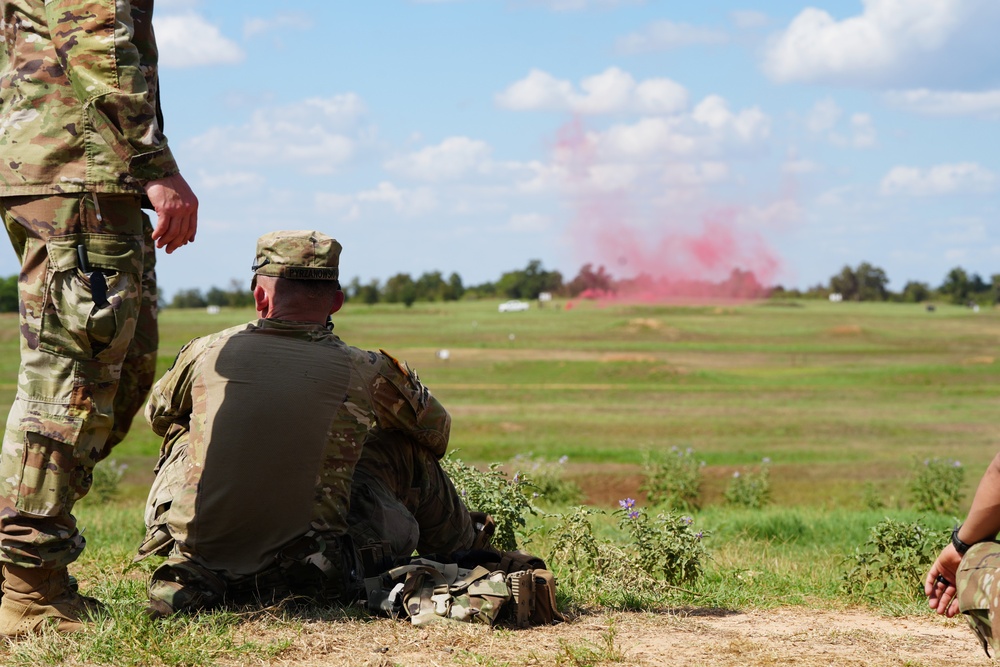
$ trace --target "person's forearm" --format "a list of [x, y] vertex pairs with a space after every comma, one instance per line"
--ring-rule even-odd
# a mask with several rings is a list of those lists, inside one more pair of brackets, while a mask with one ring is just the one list
[[958, 535], [959, 539], [968, 544], [994, 539], [1000, 530], [1000, 454], [998, 454], [989, 465], [979, 484], [966, 519], [959, 531]]

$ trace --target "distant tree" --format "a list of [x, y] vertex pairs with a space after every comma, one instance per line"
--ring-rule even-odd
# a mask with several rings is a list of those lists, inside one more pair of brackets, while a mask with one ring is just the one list
[[217, 287], [213, 287], [205, 294], [205, 300], [207, 305], [222, 306], [228, 305], [230, 300], [228, 293]]
[[440, 271], [426, 272], [419, 277], [414, 283], [415, 295], [416, 300], [425, 301], [444, 301], [448, 286], [444, 280]]
[[844, 300], [865, 301], [884, 301], [888, 294], [887, 286], [888, 278], [884, 270], [867, 262], [862, 262], [856, 269], [846, 266], [836, 275], [830, 279], [830, 292], [841, 294]]
[[531, 260], [524, 270], [508, 272], [502, 275], [496, 286], [498, 292], [510, 298], [536, 299], [541, 292], [554, 292], [560, 290], [563, 284], [561, 272], [555, 271], [544, 271], [541, 260]]
[[959, 267], [954, 267], [946, 276], [942, 284], [938, 290], [943, 295], [948, 296], [951, 302], [957, 304], [963, 304], [967, 302], [970, 294], [970, 283], [969, 276], [963, 268]]
[[0, 312], [17, 312], [19, 309], [19, 299], [17, 286], [18, 280], [18, 275], [13, 275], [0, 280]]
[[602, 264], [595, 272], [591, 263], [586, 263], [581, 268], [578, 273], [570, 282], [565, 285], [565, 290], [569, 296], [575, 297], [585, 292], [596, 293], [610, 293], [615, 291], [615, 282], [612, 276], [608, 273]]
[[191, 289], [181, 290], [176, 293], [170, 303], [172, 308], [203, 308], [209, 305], [199, 289], [195, 288]]
[[911, 303], [920, 303], [931, 299], [931, 290], [928, 284], [916, 281], [908, 281], [900, 294], [901, 301]]
[[993, 274], [991, 277], [990, 302], [994, 304], [1000, 303], [1000, 274]]
[[379, 302], [380, 298], [380, 287], [378, 279], [372, 279], [370, 282], [360, 287], [357, 296], [362, 302], [368, 305], [372, 305]]
[[416, 286], [412, 278], [407, 273], [399, 273], [389, 278], [386, 282], [381, 294], [382, 300], [391, 303], [403, 303], [408, 307], [412, 306], [416, 299], [417, 295]]
[[839, 274], [831, 277], [829, 291], [833, 293], [840, 293], [844, 300], [857, 300], [859, 292], [857, 275], [850, 266], [845, 265]]
[[889, 280], [884, 270], [878, 267], [872, 265], [867, 262], [862, 262], [856, 270], [857, 279], [859, 294], [859, 300], [866, 301], [884, 301], [887, 297], [888, 293], [887, 286]]
[[464, 295], [465, 291], [461, 277], [456, 271], [450, 274], [448, 281], [447, 288], [444, 296], [445, 300], [452, 301], [461, 299]]

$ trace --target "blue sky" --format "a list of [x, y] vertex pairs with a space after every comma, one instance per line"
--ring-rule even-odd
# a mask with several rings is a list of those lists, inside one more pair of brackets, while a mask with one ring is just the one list
[[[161, 77], [167, 136], [184, 173], [202, 202], [197, 242], [158, 260], [163, 292], [247, 281], [256, 236], [274, 229], [318, 228], [343, 242], [342, 276], [384, 279], [398, 272], [457, 271], [468, 284], [494, 279], [536, 258], [570, 279], [584, 262], [605, 263], [616, 276], [638, 269], [714, 279], [769, 257], [768, 282], [801, 287], [825, 281], [845, 265], [868, 261], [885, 268], [896, 290], [911, 278], [937, 285], [956, 264], [987, 277], [1000, 271], [1000, 145], [1000, 42], [991, 33], [1000, 18], [1000, 4], [990, 0], [880, 0], [828, 2], [671, 2], [652, 0], [330, 0], [276, 1], [158, 0], [155, 23], [162, 59]], [[721, 225], [733, 245], [711, 264], [684, 256], [683, 238], [714, 242]], [[17, 271], [12, 252], [0, 255], [0, 276]]]

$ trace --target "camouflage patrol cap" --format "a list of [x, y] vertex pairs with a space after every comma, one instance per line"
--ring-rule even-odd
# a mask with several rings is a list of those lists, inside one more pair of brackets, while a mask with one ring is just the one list
[[252, 269], [255, 275], [262, 275], [294, 279], [338, 281], [339, 277], [339, 258], [342, 248], [341, 244], [334, 239], [320, 232], [314, 231], [275, 231], [262, 236], [257, 240], [256, 256]]

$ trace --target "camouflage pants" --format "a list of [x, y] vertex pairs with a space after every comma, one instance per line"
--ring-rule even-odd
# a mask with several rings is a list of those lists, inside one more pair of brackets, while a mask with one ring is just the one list
[[348, 532], [362, 561], [370, 571], [372, 556], [365, 552], [382, 546], [383, 558], [388, 564], [411, 555], [415, 550], [422, 555], [443, 554], [470, 548], [475, 538], [473, 523], [468, 511], [451, 482], [432, 453], [402, 436], [383, 433], [380, 438], [367, 441], [353, 476]]
[[[353, 560], [362, 566], [367, 576], [388, 568], [394, 560], [411, 555], [415, 548], [423, 554], [443, 554], [471, 547], [475, 537], [472, 519], [451, 482], [432, 453], [404, 438], [367, 441], [353, 478], [348, 535], [356, 551]], [[187, 439], [185, 434], [167, 434], [167, 455], [162, 459], [147, 502], [145, 518], [148, 533], [136, 560], [152, 555], [171, 556], [157, 571], [159, 578], [187, 579], [186, 583], [196, 590], [211, 589], [221, 573], [206, 574], [205, 581], [196, 581], [198, 570], [205, 570], [200, 563], [188, 563], [175, 547], [166, 524], [172, 498], [186, 491]], [[154, 578], [150, 591], [151, 597], [161, 597], [176, 610], [180, 609], [175, 603], [187, 594], [175, 591], [176, 586], [162, 585]], [[250, 577], [261, 598], [266, 598], [269, 591], [261, 589], [268, 580], [269, 570]], [[301, 562], [315, 562], [312, 554], [305, 554]], [[229, 580], [228, 585], [237, 589], [244, 582]], [[172, 577], [171, 568], [182, 570], [182, 576]], [[213, 597], [220, 599], [226, 595], [217, 591]], [[362, 573], [353, 574], [358, 584]]]
[[26, 566], [52, 568], [64, 566], [77, 558], [86, 544], [71, 513], [74, 503], [90, 490], [93, 468], [124, 435], [135, 413], [142, 405], [155, 376], [157, 338], [156, 323], [155, 250], [150, 237], [152, 228], [136, 196], [76, 194], [53, 196], [9, 197], [0, 199], [5, 227], [22, 264], [18, 284], [20, 304], [20, 366], [17, 394], [7, 420], [0, 457], [0, 560]]
[[963, 558], [956, 577], [957, 595], [960, 610], [965, 614], [970, 625], [989, 655], [988, 647], [992, 646], [995, 653], [1000, 647], [1000, 626], [997, 622], [997, 614], [1000, 609], [1000, 542], [983, 542], [972, 546]]

